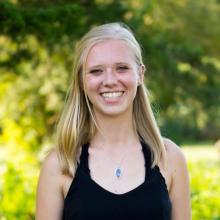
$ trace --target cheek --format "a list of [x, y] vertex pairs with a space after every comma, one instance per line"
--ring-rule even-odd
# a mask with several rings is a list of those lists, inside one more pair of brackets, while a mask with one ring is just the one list
[[127, 74], [129, 75], [125, 75], [121, 78], [121, 82], [123, 82], [126, 86], [131, 88], [132, 87], [137, 87], [138, 80], [135, 74]]
[[85, 85], [87, 93], [94, 91], [96, 91], [98, 88], [100, 84], [100, 79], [88, 76], [87, 76], [85, 80]]

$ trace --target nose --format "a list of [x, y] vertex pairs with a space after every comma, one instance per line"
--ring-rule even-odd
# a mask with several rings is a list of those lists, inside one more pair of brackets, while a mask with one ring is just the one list
[[112, 68], [107, 68], [104, 74], [103, 84], [104, 86], [108, 86], [111, 87], [116, 85], [117, 83], [117, 77], [114, 72]]

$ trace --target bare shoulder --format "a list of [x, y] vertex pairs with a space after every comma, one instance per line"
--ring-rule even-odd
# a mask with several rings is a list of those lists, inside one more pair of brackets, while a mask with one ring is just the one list
[[163, 138], [164, 143], [166, 150], [168, 165], [168, 166], [176, 164], [176, 165], [179, 164], [183, 163], [184, 164], [186, 163], [186, 159], [180, 147], [175, 143], [171, 140], [167, 138]]
[[167, 138], [163, 138], [163, 140], [166, 152], [166, 161], [165, 166], [159, 165], [160, 166], [160, 170], [164, 177], [165, 178], [167, 187], [169, 192], [171, 191], [172, 182], [173, 182], [176, 173], [180, 173], [182, 168], [185, 167], [186, 167], [185, 158], [179, 146], [174, 143], [174, 142]]
[[166, 149], [167, 157], [167, 168], [171, 182], [169, 191], [169, 195], [172, 203], [172, 219], [185, 220], [190, 220], [191, 218], [190, 196], [190, 184], [188, 171], [187, 166], [186, 159], [180, 147], [178, 146], [172, 141], [166, 138], [164, 138], [164, 144]]
[[61, 193], [62, 191], [62, 174], [60, 165], [57, 153], [58, 152], [54, 149], [48, 153], [43, 162], [42, 165], [39, 178], [38, 189], [42, 189], [47, 191], [48, 192], [50, 191], [45, 189], [49, 188], [50, 190], [52, 189], [57, 191], [57, 193]]
[[[56, 150], [52, 150], [46, 157], [43, 162], [38, 182], [37, 194], [36, 209], [36, 220], [40, 219], [43, 220], [49, 219], [60, 220], [62, 215], [63, 198], [62, 189], [62, 174]], [[54, 210], [56, 211], [51, 211]]]
[[183, 152], [179, 146], [171, 140], [167, 138], [165, 138], [163, 139], [166, 151], [166, 171], [168, 178], [169, 181], [168, 182], [170, 186], [170, 190], [171, 190], [171, 186], [173, 182], [177, 179], [185, 178], [188, 175], [187, 164], [185, 156], [183, 153]]
[[56, 174], [60, 174], [61, 176], [61, 168], [59, 162], [57, 151], [54, 149], [52, 149], [47, 155], [44, 160], [42, 166], [42, 170], [41, 170], [42, 172], [46, 171], [48, 175], [49, 174], [53, 175]]

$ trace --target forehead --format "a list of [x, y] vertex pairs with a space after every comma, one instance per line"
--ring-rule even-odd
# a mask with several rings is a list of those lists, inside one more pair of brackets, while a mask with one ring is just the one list
[[88, 68], [97, 65], [110, 65], [116, 63], [122, 62], [123, 63], [133, 64], [135, 63], [135, 59], [134, 54], [131, 49], [126, 42], [116, 39], [111, 39], [96, 44], [91, 48], [88, 54], [86, 61], [86, 67]]

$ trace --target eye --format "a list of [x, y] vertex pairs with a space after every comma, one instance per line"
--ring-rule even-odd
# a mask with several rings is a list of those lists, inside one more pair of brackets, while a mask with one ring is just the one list
[[125, 65], [121, 65], [116, 67], [117, 72], [118, 72], [122, 73], [127, 71], [128, 69], [129, 71], [129, 67]]
[[89, 71], [89, 73], [95, 75], [99, 75], [103, 72], [102, 69], [93, 69]]

